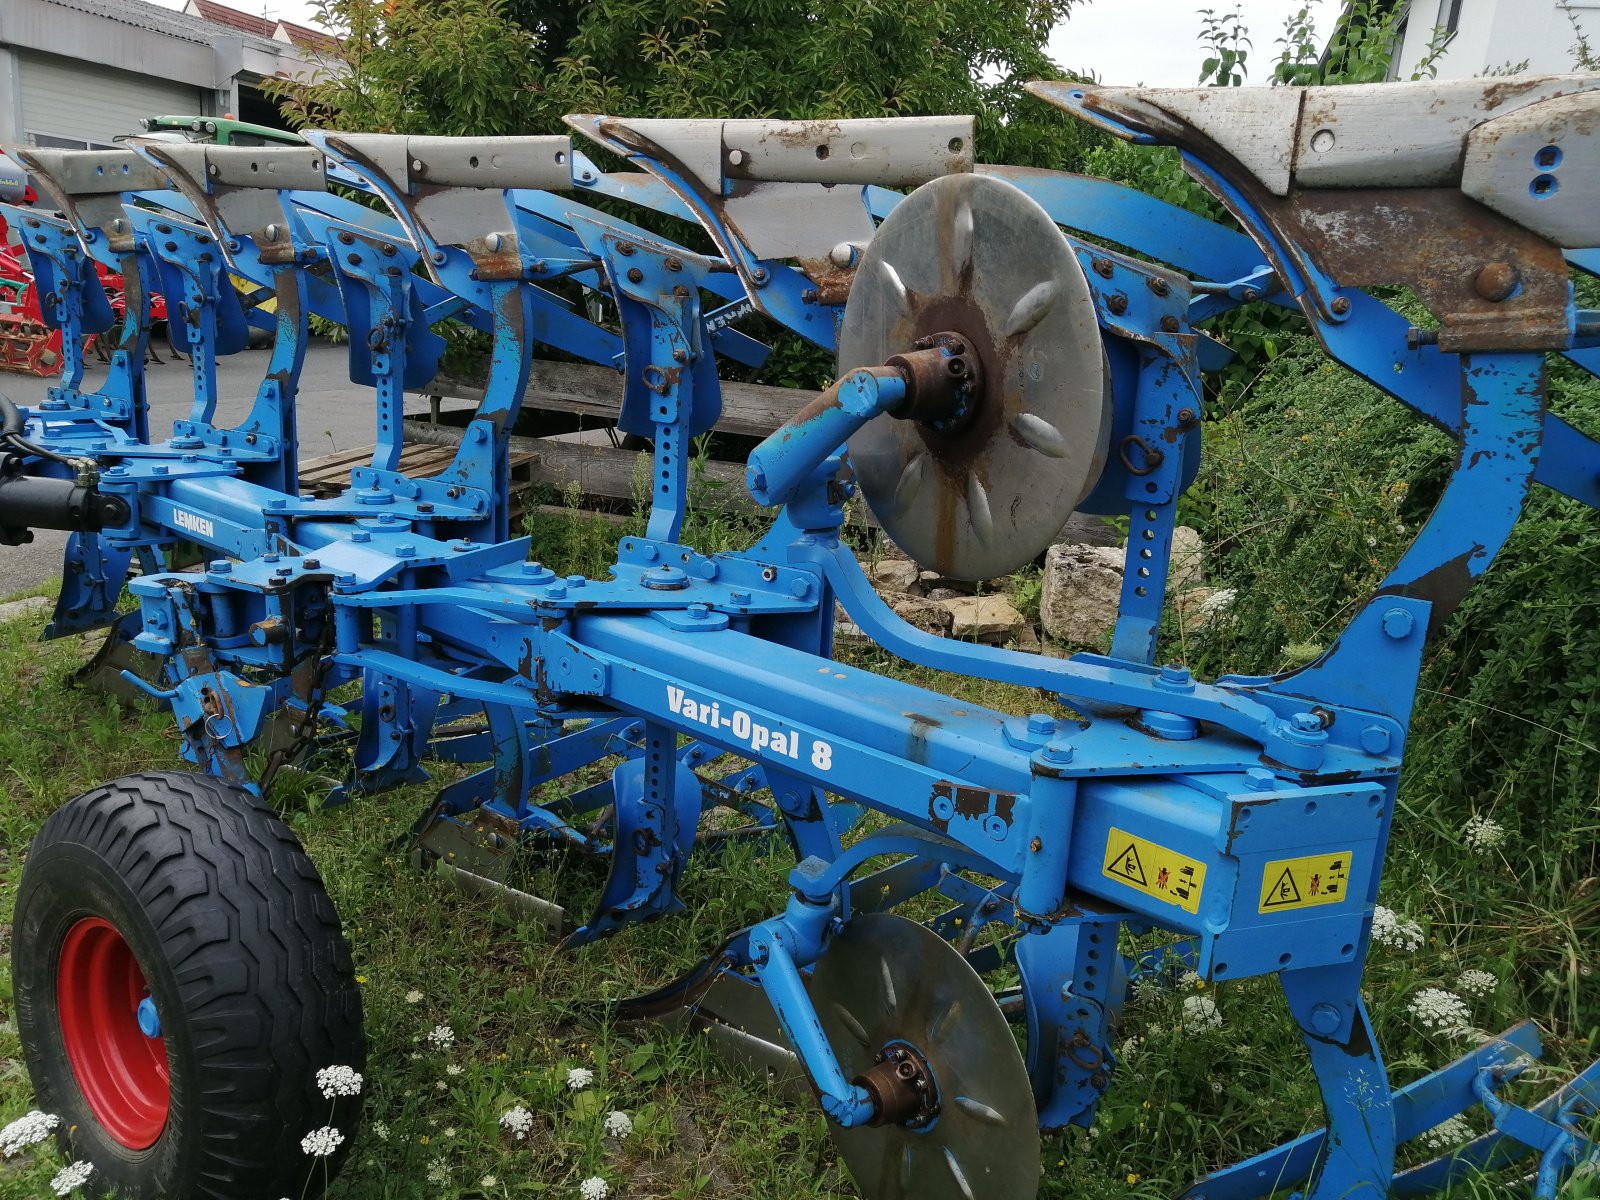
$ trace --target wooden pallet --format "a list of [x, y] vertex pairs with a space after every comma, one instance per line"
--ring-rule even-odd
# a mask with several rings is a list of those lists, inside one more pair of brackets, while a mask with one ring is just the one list
[[[352, 470], [370, 465], [376, 446], [368, 446], [337, 452], [301, 464], [300, 489], [319, 499], [336, 497], [350, 486]], [[406, 440], [399, 457], [398, 470], [412, 479], [426, 478], [440, 474], [453, 462], [461, 435], [457, 429], [454, 442], [433, 440]], [[527, 449], [513, 449], [510, 458], [510, 475], [513, 493], [525, 490], [536, 482], [531, 469], [536, 455]]]

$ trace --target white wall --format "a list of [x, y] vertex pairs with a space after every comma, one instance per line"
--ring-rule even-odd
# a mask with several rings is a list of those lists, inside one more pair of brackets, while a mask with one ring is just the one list
[[[1526, 63], [1526, 70], [1535, 73], [1561, 73], [1577, 69], [1572, 48], [1577, 39], [1572, 20], [1590, 37], [1594, 50], [1600, 54], [1600, 0], [1571, 0], [1572, 19], [1556, 0], [1461, 0], [1456, 37], [1438, 63], [1438, 79], [1468, 78]], [[1397, 78], [1409, 78], [1423, 55], [1435, 27], [1447, 22], [1453, 0], [1411, 0], [1409, 17], [1396, 69]]]

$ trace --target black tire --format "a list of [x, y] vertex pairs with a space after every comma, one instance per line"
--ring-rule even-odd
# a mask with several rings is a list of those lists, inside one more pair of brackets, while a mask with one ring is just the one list
[[[364, 1070], [361, 1004], [348, 946], [318, 873], [287, 826], [252, 793], [201, 774], [150, 772], [123, 777], [76, 798], [51, 815], [30, 848], [14, 910], [12, 975], [18, 1026], [38, 1107], [59, 1116], [66, 1151], [93, 1164], [88, 1190], [155, 1200], [267, 1200], [318, 1193], [349, 1151], [360, 1116], [361, 1098], [324, 1099], [315, 1081], [318, 1069], [336, 1064]], [[129, 951], [160, 1020], [159, 1040], [140, 1041], [104, 1017], [127, 1009], [126, 986], [138, 990], [138, 975], [118, 975]], [[330, 1124], [346, 1138], [334, 1155], [315, 1159], [301, 1151], [301, 1137]], [[170, 1079], [164, 1108], [147, 1072], [162, 1068]], [[88, 1099], [76, 1063], [99, 1102]], [[84, 986], [88, 979], [113, 981], [106, 987]], [[139, 1062], [141, 1048], [156, 1065]]]

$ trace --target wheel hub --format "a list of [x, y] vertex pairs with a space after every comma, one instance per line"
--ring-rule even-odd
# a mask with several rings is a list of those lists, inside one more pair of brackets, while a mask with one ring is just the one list
[[[170, 1078], [167, 1054], [153, 1000], [138, 961], [120, 932], [104, 918], [86, 917], [71, 926], [63, 940], [58, 975], [58, 1006], [64, 1051], [75, 1079], [96, 1120], [114, 1140], [130, 1150], [143, 1150], [156, 1143], [166, 1125], [170, 1106]], [[147, 1035], [146, 1025], [157, 1032]]]

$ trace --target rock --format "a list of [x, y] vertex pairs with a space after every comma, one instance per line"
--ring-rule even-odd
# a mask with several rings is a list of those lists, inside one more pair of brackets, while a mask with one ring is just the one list
[[1037, 633], [1033, 625], [1030, 623], [1025, 625], [1015, 638], [1015, 648], [1021, 651], [1039, 653], [1042, 647]]
[[1016, 636], [1027, 627], [1027, 622], [1006, 597], [997, 595], [985, 595], [977, 597], [957, 597], [945, 599], [939, 602], [949, 613], [952, 619], [951, 634], [955, 638], [993, 640], [1007, 640]]
[[938, 586], [942, 578], [937, 571], [926, 570], [919, 571], [918, 582], [925, 587], [934, 587]]
[[951, 612], [941, 603], [908, 596], [893, 596], [887, 598], [888, 606], [900, 617], [920, 630], [940, 635], [947, 635], [951, 632], [953, 621]]
[[0, 623], [34, 617], [47, 615], [52, 612], [55, 606], [55, 600], [49, 597], [35, 596], [0, 604]]
[[866, 566], [866, 574], [876, 589], [882, 591], [905, 592], [919, 580], [920, 570], [915, 563], [901, 559], [884, 559]]
[[1204, 582], [1204, 545], [1198, 532], [1191, 527], [1179, 526], [1174, 529], [1172, 542], [1171, 565], [1169, 576], [1169, 593], [1179, 593], [1195, 587]]
[[931, 600], [943, 602], [952, 599], [965, 598], [962, 593], [947, 587], [934, 587], [926, 592], [926, 597]]
[[870, 640], [861, 629], [852, 622], [842, 605], [836, 602], [835, 608], [834, 641], [835, 646], [864, 646], [870, 644]]
[[1098, 646], [1108, 637], [1114, 627], [1123, 579], [1123, 552], [1115, 548], [1082, 544], [1060, 544], [1047, 551], [1041, 595], [1041, 619], [1044, 631], [1052, 638], [1072, 643]]

